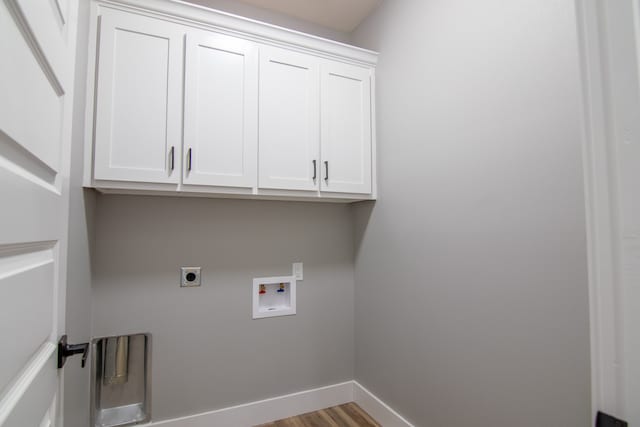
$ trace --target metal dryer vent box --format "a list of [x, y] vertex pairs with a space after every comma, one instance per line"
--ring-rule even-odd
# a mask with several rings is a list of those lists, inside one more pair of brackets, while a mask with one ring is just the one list
[[92, 427], [111, 427], [128, 426], [151, 421], [150, 395], [151, 391], [150, 386], [151, 334], [134, 334], [93, 339], [92, 358], [91, 411]]

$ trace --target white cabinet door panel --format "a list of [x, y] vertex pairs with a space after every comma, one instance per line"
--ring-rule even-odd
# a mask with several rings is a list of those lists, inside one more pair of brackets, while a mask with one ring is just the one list
[[322, 82], [321, 86], [322, 100], [322, 126], [321, 147], [322, 169], [321, 192], [335, 192], [368, 194], [372, 192], [372, 139], [371, 116], [371, 70], [355, 66], [327, 61], [322, 64]]
[[160, 183], [179, 183], [179, 173], [174, 171], [181, 145], [182, 85], [184, 30], [179, 26], [150, 18], [114, 11], [105, 10], [101, 17], [97, 91], [94, 178], [104, 180], [134, 181]]
[[319, 126], [320, 122], [319, 105], [319, 69], [318, 60], [314, 57], [276, 48], [262, 47], [260, 55], [259, 162], [259, 187], [267, 189], [310, 190], [318, 190], [318, 179], [314, 179], [314, 175], [319, 176]]
[[190, 184], [235, 187], [252, 187], [256, 185], [257, 163], [258, 53], [256, 44], [245, 40], [212, 33], [191, 33], [187, 35], [186, 49], [184, 154], [186, 161], [184, 171], [184, 184]]

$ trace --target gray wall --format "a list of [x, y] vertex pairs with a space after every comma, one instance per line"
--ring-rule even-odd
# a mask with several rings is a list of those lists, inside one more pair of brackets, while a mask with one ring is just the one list
[[380, 201], [356, 206], [356, 379], [418, 426], [441, 427], [545, 426], [582, 427], [590, 425], [589, 333], [587, 271], [581, 152], [579, 80], [574, 2], [527, 0], [397, 0], [387, 1], [353, 35], [358, 44], [381, 51], [377, 74]]
[[[206, 411], [355, 378], [420, 427], [491, 427], [500, 425], [581, 427], [589, 425], [589, 342], [585, 240], [580, 149], [579, 86], [574, 2], [438, 0], [389, 0], [353, 34], [358, 45], [381, 51], [378, 73], [379, 202], [347, 206], [318, 204], [101, 195], [97, 197], [93, 282], [93, 336], [140, 332], [153, 333], [153, 406], [155, 420]], [[250, 283], [254, 276], [288, 274], [293, 261], [305, 262], [305, 280], [299, 285], [298, 316], [251, 321]], [[241, 10], [238, 2], [211, 0], [217, 8], [344, 41], [349, 38], [257, 9]], [[202, 265], [205, 283], [198, 289], [179, 289], [178, 270], [181, 265]], [[88, 202], [77, 199], [71, 206], [80, 220]], [[87, 264], [79, 257], [77, 280], [85, 279]], [[89, 245], [81, 224], [73, 240]], [[355, 336], [354, 331], [354, 252], [355, 256]]]
[[[151, 332], [153, 336], [153, 413], [156, 420], [193, 414], [353, 379], [354, 307], [353, 233], [351, 208], [346, 205], [183, 198], [100, 195], [97, 200], [93, 314], [95, 337], [138, 332]], [[291, 263], [304, 261], [304, 280], [298, 284], [297, 316], [251, 320], [252, 278], [291, 274]], [[179, 288], [180, 266], [202, 266], [203, 275], [202, 288]]]
[[[95, 250], [93, 254], [93, 337], [150, 331], [153, 336], [153, 367], [152, 404], [154, 421], [183, 416], [353, 379], [354, 323], [353, 223], [350, 208], [345, 205], [98, 195], [95, 222]], [[298, 314], [293, 317], [251, 320], [251, 287], [253, 277], [291, 274], [291, 263], [304, 261], [305, 280], [298, 284]], [[230, 0], [192, 0], [210, 7], [344, 42], [349, 35]], [[179, 267], [194, 265], [203, 267], [203, 286], [198, 289], [179, 289]]]

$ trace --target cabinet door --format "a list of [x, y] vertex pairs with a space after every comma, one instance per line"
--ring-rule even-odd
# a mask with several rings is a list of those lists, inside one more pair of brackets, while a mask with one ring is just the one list
[[252, 187], [256, 185], [257, 165], [258, 61], [257, 46], [249, 41], [212, 33], [195, 33], [187, 35], [186, 48], [184, 156], [185, 154], [184, 183], [189, 184], [235, 187]]
[[311, 56], [276, 48], [262, 47], [260, 55], [259, 146], [259, 187], [269, 189], [306, 190], [317, 190], [319, 178], [320, 161], [319, 156], [319, 66], [316, 58]]
[[327, 61], [322, 64], [322, 83], [321, 87], [322, 123], [321, 145], [322, 173], [321, 191], [349, 193], [368, 194], [372, 192], [372, 158], [371, 99], [371, 69]]
[[111, 10], [104, 10], [101, 17], [97, 85], [94, 172], [94, 179], [162, 183], [178, 183], [180, 175], [176, 169], [181, 146], [182, 82], [184, 32], [179, 26], [159, 20]]

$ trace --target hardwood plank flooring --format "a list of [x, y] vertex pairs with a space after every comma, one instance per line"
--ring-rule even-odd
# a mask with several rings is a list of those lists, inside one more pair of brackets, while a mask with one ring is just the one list
[[342, 405], [321, 410], [265, 424], [255, 427], [382, 427], [354, 402]]

